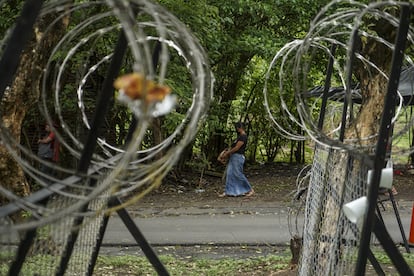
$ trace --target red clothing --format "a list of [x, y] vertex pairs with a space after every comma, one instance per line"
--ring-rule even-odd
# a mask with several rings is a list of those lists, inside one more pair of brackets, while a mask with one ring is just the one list
[[58, 140], [56, 138], [56, 134], [55, 136], [54, 132], [50, 132], [48, 136], [51, 140], [51, 147], [53, 151], [53, 155], [52, 159], [54, 162], [58, 162], [59, 160], [59, 154], [60, 144]]

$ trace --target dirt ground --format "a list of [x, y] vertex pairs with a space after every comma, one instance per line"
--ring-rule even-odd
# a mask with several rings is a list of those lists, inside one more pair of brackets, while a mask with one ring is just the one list
[[[235, 197], [219, 198], [218, 195], [223, 192], [224, 184], [223, 186], [222, 178], [224, 167], [218, 167], [216, 171], [194, 172], [184, 172], [179, 175], [169, 176], [163, 185], [143, 198], [138, 204], [138, 207], [147, 207], [168, 208], [191, 207], [208, 208], [212, 206], [217, 207], [242, 206], [263, 207], [284, 204], [294, 201], [299, 192], [300, 188], [307, 187], [301, 181], [308, 170], [304, 165], [300, 165], [281, 163], [272, 163], [274, 164], [256, 165], [246, 165], [245, 173], [255, 191], [255, 195], [249, 198], [243, 197]], [[394, 185], [399, 193], [395, 196], [396, 200], [414, 201], [414, 172], [407, 169], [401, 165], [395, 165]]]

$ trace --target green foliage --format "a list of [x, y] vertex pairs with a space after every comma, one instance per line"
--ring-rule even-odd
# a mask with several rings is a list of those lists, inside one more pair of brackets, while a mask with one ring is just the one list
[[[287, 143], [286, 139], [280, 137], [272, 127], [272, 123], [267, 120], [268, 116], [263, 106], [263, 93], [264, 77], [268, 66], [271, 59], [281, 46], [291, 39], [301, 37], [307, 28], [310, 21], [323, 3], [314, 2], [310, 5], [309, 1], [277, 1], [262, 1], [253, 4], [249, 1], [232, 1], [221, 6], [222, 13], [230, 14], [234, 20], [226, 20], [223, 24], [228, 33], [229, 41], [224, 40], [226, 50], [222, 52], [223, 56], [228, 54], [230, 60], [237, 60], [239, 55], [240, 62], [233, 66], [221, 65], [218, 70], [220, 75], [226, 76], [233, 80], [218, 82], [218, 86], [233, 82], [237, 92], [231, 100], [231, 107], [227, 118], [241, 118], [247, 120], [252, 128], [249, 134], [254, 136], [249, 139], [260, 143], [256, 144], [250, 144], [249, 151], [256, 157], [262, 155], [262, 161], [273, 161], [277, 152]], [[277, 119], [282, 119], [287, 116], [280, 109], [279, 93], [278, 88], [274, 87], [269, 94], [273, 97], [272, 101], [279, 110], [280, 115], [275, 114]], [[294, 98], [292, 92], [289, 104], [294, 105]], [[244, 64], [241, 59], [242, 55], [248, 57]], [[285, 84], [289, 84], [289, 80], [284, 79]], [[240, 73], [231, 73], [235, 71]]]
[[[271, 127], [272, 123], [267, 120], [268, 115], [263, 107], [263, 94], [264, 76], [271, 59], [280, 47], [292, 39], [303, 36], [312, 18], [327, 1], [281, 1], [275, 2], [271, 0], [259, 1], [246, 0], [242, 1], [207, 1], [182, 1], [163, 0], [158, 2], [178, 17], [194, 34], [207, 51], [216, 80], [215, 85], [215, 96], [203, 127], [195, 139], [193, 151], [207, 154], [207, 159], [214, 160], [218, 151], [222, 149], [219, 145], [229, 145], [234, 137], [232, 122], [240, 120], [248, 122], [250, 139], [248, 150], [250, 159], [258, 159], [264, 161], [274, 161], [279, 150], [285, 146], [287, 141], [283, 138]], [[183, 119], [192, 99], [191, 78], [179, 58], [173, 54], [169, 64], [167, 83], [179, 99], [179, 104], [174, 112], [162, 120], [163, 137], [168, 136]], [[278, 99], [277, 90], [271, 95]], [[294, 103], [293, 96], [290, 103]]]
[[21, 1], [15, 0], [13, 1], [2, 1], [0, 5], [0, 10], [1, 8], [2, 15], [0, 19], [0, 33], [3, 34], [6, 30], [10, 28], [14, 25], [15, 21], [18, 16], [23, 5], [24, 1]]
[[[213, 160], [225, 144], [230, 144], [234, 136], [232, 122], [240, 120], [248, 122], [250, 139], [248, 150], [249, 160], [273, 161], [283, 147], [289, 143], [274, 130], [263, 105], [263, 95], [264, 77], [268, 66], [275, 53], [287, 42], [304, 36], [312, 19], [327, 1], [293, 0], [272, 1], [234, 0], [229, 1], [217, 0], [159, 0], [158, 2], [178, 18], [193, 32], [207, 52], [216, 81], [213, 101], [201, 130], [194, 141], [193, 153], [205, 153], [208, 160]], [[82, 136], [87, 130], [83, 125], [77, 105], [76, 89], [80, 81], [77, 76], [82, 75], [112, 50], [117, 40], [118, 32], [114, 31], [103, 35], [98, 35], [87, 44], [79, 46], [78, 53], [67, 61], [66, 68], [59, 100], [64, 114], [70, 129], [78, 131], [77, 135]], [[162, 138], [169, 136], [185, 117], [192, 100], [192, 79], [180, 56], [172, 51], [165, 81], [179, 98], [175, 111], [161, 119]], [[104, 135], [107, 142], [122, 145], [133, 115], [111, 98], [111, 110], [107, 117]], [[88, 78], [84, 86], [83, 102], [86, 115], [91, 118], [108, 64], [103, 63]], [[98, 5], [90, 9], [78, 9], [72, 13], [68, 33], [72, 31], [77, 24], [92, 17], [97, 13], [106, 11], [104, 6]], [[111, 18], [88, 26], [73, 38], [76, 43], [76, 37], [109, 24], [107, 20], [116, 22], [115, 18]], [[285, 115], [280, 110], [279, 91], [275, 85], [271, 94], [272, 101], [279, 109], [278, 116], [283, 119]], [[71, 47], [66, 47], [53, 54], [53, 61], [58, 65], [69, 52]], [[309, 85], [313, 85], [323, 78], [323, 69], [310, 72]], [[133, 56], [128, 52], [121, 74], [132, 71]], [[153, 132], [149, 130], [144, 148], [154, 145]], [[326, 57], [315, 57], [315, 63], [320, 62], [320, 69], [326, 66]], [[0, 20], [0, 24], [7, 25], [7, 18]], [[287, 104], [294, 105], [293, 95]], [[287, 84], [292, 84], [294, 80], [285, 80]], [[10, 13], [14, 13], [14, 9], [9, 6]]]

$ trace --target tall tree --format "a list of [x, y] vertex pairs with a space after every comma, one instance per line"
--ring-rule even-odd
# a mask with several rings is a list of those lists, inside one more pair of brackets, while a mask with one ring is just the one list
[[[50, 15], [41, 18], [37, 21], [31, 31], [32, 33], [31, 38], [21, 56], [20, 62], [13, 82], [8, 89], [1, 100], [2, 118], [2, 122], [7, 129], [14, 140], [19, 144], [21, 137], [21, 126], [24, 118], [27, 112], [33, 104], [37, 102], [40, 94], [40, 86], [42, 78], [42, 73], [52, 48], [65, 30], [67, 25], [67, 18], [61, 20], [59, 24], [56, 24], [53, 32], [49, 32], [47, 36], [44, 36], [44, 31], [56, 18]], [[0, 179], [2, 179], [2, 186], [20, 196], [25, 196], [31, 191], [22, 169], [4, 146], [0, 146]], [[0, 199], [0, 206], [8, 201], [3, 195]], [[18, 15], [20, 10], [14, 10]]]
[[[229, 1], [217, 0], [191, 1], [171, 1], [163, 0], [162, 3], [188, 25], [200, 40], [207, 50], [212, 64], [212, 69], [216, 79], [215, 86], [215, 97], [203, 134], [202, 149], [207, 155], [207, 159], [213, 160], [225, 145], [228, 123], [235, 119], [245, 118], [247, 114], [233, 114], [233, 107], [235, 100], [242, 98], [242, 82], [248, 71], [254, 57], [258, 56], [269, 62], [278, 49], [288, 41], [295, 38], [302, 37], [310, 21], [324, 4], [328, 2], [323, 0], [315, 1], [303, 0], [291, 1], [285, 0], [276, 2], [271, 0], [257, 1], [246, 0], [242, 1], [236, 0]], [[260, 101], [260, 96], [255, 98]]]
[[[388, 80], [383, 74], [390, 76], [390, 68], [393, 52], [389, 45], [394, 44], [397, 29], [396, 26], [389, 21], [377, 16], [366, 15], [363, 19], [356, 39], [356, 54], [352, 57], [355, 61], [353, 70], [354, 78], [358, 81], [362, 97], [362, 102], [355, 118], [346, 124], [345, 139], [350, 138], [353, 143], [358, 140], [358, 144], [352, 146], [365, 146], [366, 154], [370, 155], [374, 154], [375, 147], [378, 141], [378, 134], [380, 126], [380, 120], [384, 111], [384, 107], [388, 84]], [[319, 225], [315, 225], [317, 233], [324, 235], [330, 235], [336, 232], [340, 226], [337, 221], [343, 209], [341, 209], [343, 202], [338, 201], [338, 195], [344, 194], [349, 187], [345, 187], [349, 182], [343, 180], [349, 179], [349, 172], [352, 166], [352, 175], [361, 175], [360, 170], [365, 167], [358, 163], [364, 162], [358, 159], [352, 160], [348, 153], [344, 151], [334, 151], [330, 159], [331, 167], [331, 171], [325, 173], [330, 175], [329, 188], [332, 192], [328, 192], [323, 195], [323, 206], [318, 210], [322, 215]], [[327, 247], [332, 246], [332, 241], [320, 241], [317, 247], [318, 252], [311, 253], [322, 257]], [[321, 257], [318, 261], [321, 267], [326, 267], [325, 273], [329, 271], [330, 267], [327, 263], [329, 258]], [[352, 191], [359, 195], [361, 194], [361, 191]], [[336, 251], [339, 255], [341, 250], [339, 248]], [[305, 265], [308, 261], [304, 259], [303, 262]], [[357, 187], [354, 189], [361, 189], [361, 187]], [[355, 58], [358, 54], [359, 59]], [[363, 56], [364, 61], [360, 60]]]

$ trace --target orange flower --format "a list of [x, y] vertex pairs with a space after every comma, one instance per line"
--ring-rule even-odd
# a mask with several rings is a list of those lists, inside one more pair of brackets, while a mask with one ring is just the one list
[[130, 99], [135, 100], [145, 100], [146, 103], [151, 103], [161, 101], [165, 98], [166, 95], [170, 94], [171, 90], [168, 86], [160, 85], [151, 80], [146, 80], [142, 74], [136, 73], [132, 73], [130, 74], [124, 75], [117, 78], [114, 83], [114, 87], [119, 90], [122, 90]]

